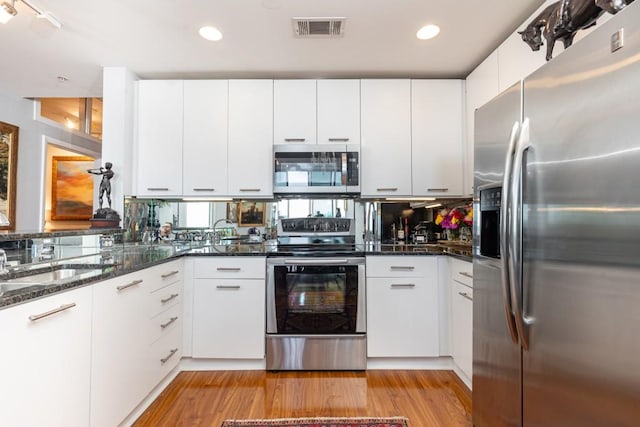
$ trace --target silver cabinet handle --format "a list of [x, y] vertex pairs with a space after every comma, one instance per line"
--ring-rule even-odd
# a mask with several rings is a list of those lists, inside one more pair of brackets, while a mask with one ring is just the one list
[[328, 138], [328, 141], [333, 142], [345, 142], [349, 141], [349, 138]]
[[171, 294], [168, 298], [162, 299], [161, 298], [161, 303], [163, 303], [163, 304], [168, 302], [179, 296], [179, 294]]
[[287, 142], [302, 142], [306, 141], [306, 138], [285, 138], [283, 139]]
[[196, 191], [205, 191], [212, 192], [216, 190], [213, 188], [194, 188], [191, 190]]
[[448, 188], [428, 188], [427, 191], [430, 192], [448, 192]]
[[117, 291], [121, 291], [137, 285], [143, 282], [143, 280], [134, 280], [128, 284], [119, 286], [116, 287]]
[[259, 192], [262, 190], [259, 188], [240, 188], [239, 191], [242, 192]]
[[470, 297], [468, 293], [464, 292], [458, 292], [458, 294], [467, 299], [471, 301], [473, 300], [472, 297]]
[[392, 187], [394, 188], [377, 188], [377, 191], [398, 191], [398, 188], [396, 187]]
[[170, 189], [168, 188], [155, 187], [151, 187], [146, 189], [149, 191], [167, 191]]
[[33, 322], [38, 320], [66, 310], [76, 306], [76, 303], [70, 303], [68, 304], [64, 304], [59, 307], [43, 313], [29, 316], [29, 320]]
[[467, 287], [469, 287], [469, 285], [468, 284], [463, 282], [459, 280], [454, 278], [453, 281], [461, 285], [463, 285]]
[[219, 289], [236, 290], [240, 289], [242, 287], [239, 285], [217, 285], [216, 288]]
[[170, 351], [169, 355], [164, 358], [160, 359], [161, 364], [163, 364], [167, 362], [178, 350], [178, 348], [177, 348], [170, 350]]
[[175, 270], [161, 275], [161, 276], [163, 279], [174, 275], [179, 273], [179, 270]]
[[399, 270], [412, 271], [416, 268], [413, 266], [390, 266], [390, 270]]
[[500, 237], [499, 246], [500, 252], [501, 282], [503, 303], [503, 307], [505, 312], [505, 318], [512, 341], [515, 345], [519, 343], [519, 339], [512, 308], [509, 263], [510, 216], [511, 212], [510, 190], [512, 176], [513, 162], [520, 126], [519, 122], [515, 121], [511, 131], [507, 153], [505, 159], [504, 173], [502, 187], [500, 204]]
[[166, 323], [160, 325], [161, 328], [164, 329], [166, 328], [177, 320], [178, 320], [178, 317], [176, 315], [175, 317], [171, 317], [169, 321]]
[[417, 285], [413, 284], [391, 284], [391, 288], [413, 288]]
[[235, 267], [219, 267], [218, 266], [217, 271], [224, 271], [237, 272], [241, 271], [241, 268]]
[[469, 278], [473, 278], [473, 275], [467, 272], [458, 272], [459, 275]]

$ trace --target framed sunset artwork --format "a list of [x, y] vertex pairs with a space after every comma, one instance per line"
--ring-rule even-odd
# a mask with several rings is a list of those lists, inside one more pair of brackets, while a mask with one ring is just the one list
[[53, 156], [52, 161], [52, 197], [51, 220], [87, 220], [92, 217], [93, 207], [93, 194], [94, 180], [92, 175], [86, 171], [94, 167], [94, 159], [89, 157], [75, 156]]

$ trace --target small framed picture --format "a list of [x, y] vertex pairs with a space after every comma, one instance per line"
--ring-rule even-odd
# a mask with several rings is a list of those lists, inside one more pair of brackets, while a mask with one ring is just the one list
[[265, 202], [242, 202], [239, 204], [238, 215], [238, 226], [261, 226], [265, 224]]

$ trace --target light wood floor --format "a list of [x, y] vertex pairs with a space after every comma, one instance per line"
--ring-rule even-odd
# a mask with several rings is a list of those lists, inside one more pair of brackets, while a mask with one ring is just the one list
[[137, 421], [134, 427], [151, 426], [204, 426], [219, 427], [224, 419], [233, 419], [304, 417], [324, 416], [328, 417], [399, 416], [409, 417], [409, 427], [454, 426], [471, 426], [471, 393], [452, 371], [410, 371], [373, 370], [364, 372], [290, 372], [236, 371], [181, 372]]

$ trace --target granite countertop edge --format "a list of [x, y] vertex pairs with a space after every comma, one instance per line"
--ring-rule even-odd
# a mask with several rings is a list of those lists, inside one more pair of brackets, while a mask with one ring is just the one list
[[[246, 257], [264, 256], [269, 257], [294, 255], [290, 253], [264, 249], [260, 251], [244, 252], [223, 252], [215, 250], [204, 251], [200, 248], [170, 253], [161, 258], [134, 263], [123, 262], [128, 265], [124, 267], [115, 264], [111, 266], [106, 265], [104, 273], [78, 279], [69, 279], [56, 283], [38, 285], [25, 287], [24, 291], [7, 296], [0, 296], [0, 310], [20, 304], [70, 290], [93, 284], [165, 263], [185, 256], [192, 257], [227, 257], [231, 256]], [[433, 250], [413, 250], [416, 248], [406, 248], [382, 249], [377, 248], [354, 252], [356, 256], [395, 256], [399, 255], [418, 256], [426, 256], [441, 255], [450, 256], [471, 263], [472, 257], [468, 255], [445, 251]], [[64, 264], [65, 267], [73, 268], [73, 264]]]

